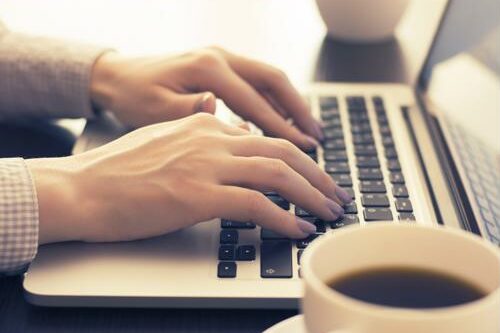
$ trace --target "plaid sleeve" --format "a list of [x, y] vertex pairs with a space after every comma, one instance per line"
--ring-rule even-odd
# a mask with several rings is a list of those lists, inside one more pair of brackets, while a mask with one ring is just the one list
[[9, 158], [7, 159], [0, 159], [0, 272], [7, 273], [15, 273], [20, 271], [24, 268], [32, 261], [36, 254], [38, 245], [38, 208], [35, 188], [31, 175], [23, 159], [21, 158]]

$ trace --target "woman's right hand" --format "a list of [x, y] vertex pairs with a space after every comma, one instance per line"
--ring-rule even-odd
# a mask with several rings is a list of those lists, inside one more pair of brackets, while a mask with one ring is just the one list
[[116, 241], [137, 239], [160, 235], [215, 218], [223, 218], [238, 221], [252, 221], [262, 226], [293, 238], [303, 238], [315, 231], [315, 226], [274, 205], [262, 192], [275, 191], [288, 200], [325, 220], [334, 220], [344, 213], [341, 205], [351, 201], [349, 195], [335, 184], [331, 177], [319, 168], [312, 159], [288, 141], [252, 135], [245, 130], [224, 124], [209, 114], [201, 113], [179, 120], [143, 127], [99, 148], [77, 155], [61, 158], [28, 160], [37, 191], [40, 219], [39, 244], [69, 240], [98, 241]]

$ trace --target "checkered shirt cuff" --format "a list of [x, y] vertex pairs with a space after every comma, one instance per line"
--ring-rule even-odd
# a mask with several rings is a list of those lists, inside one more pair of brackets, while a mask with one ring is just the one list
[[35, 187], [30, 173], [23, 158], [9, 158], [7, 159], [0, 159], [0, 273], [15, 273], [21, 271], [32, 261], [36, 254], [38, 245], [38, 208]]

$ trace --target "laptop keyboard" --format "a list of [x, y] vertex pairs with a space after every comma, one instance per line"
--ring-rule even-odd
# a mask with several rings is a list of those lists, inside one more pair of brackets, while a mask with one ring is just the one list
[[[399, 221], [405, 223], [414, 221], [413, 209], [388, 120], [383, 99], [377, 96], [370, 99], [360, 96], [349, 96], [341, 101], [337, 96], [318, 97], [321, 119], [324, 124], [324, 142], [316, 151], [308, 153], [338, 184], [349, 192], [354, 200], [351, 204], [344, 206], [345, 215], [334, 221], [323, 221], [304, 210], [293, 205], [276, 193], [266, 193], [267, 197], [277, 205], [316, 225], [317, 232], [303, 240], [291, 240], [273, 231], [265, 229], [260, 229], [260, 244], [240, 244], [238, 234], [258, 227], [253, 223], [222, 220], [221, 225], [217, 275], [220, 278], [237, 278], [238, 261], [260, 260], [260, 278], [291, 278], [295, 275], [300, 277], [300, 257], [304, 249], [317, 238], [330, 231], [354, 224], [373, 223], [379, 221]], [[298, 270], [294, 273], [294, 261]], [[255, 255], [258, 246], [259, 256]]]
[[499, 162], [496, 158], [494, 152], [489, 151], [481, 142], [472, 136], [465, 130], [449, 120], [448, 123], [453, 140], [460, 149], [457, 149], [463, 166], [464, 166], [465, 175], [468, 179], [472, 189], [473, 195], [473, 199], [479, 208], [481, 217], [484, 223], [485, 228], [489, 238], [495, 245], [500, 245], [500, 177]]

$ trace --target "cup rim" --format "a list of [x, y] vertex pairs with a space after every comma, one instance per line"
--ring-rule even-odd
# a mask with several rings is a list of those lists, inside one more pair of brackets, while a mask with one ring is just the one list
[[349, 226], [326, 235], [311, 244], [304, 252], [302, 256], [302, 264], [301, 270], [303, 277], [303, 284], [313, 289], [324, 298], [331, 300], [337, 301], [364, 314], [387, 317], [389, 313], [405, 319], [429, 319], [458, 316], [475, 311], [480, 307], [487, 306], [497, 301], [500, 297], [500, 283], [494, 290], [483, 297], [477, 300], [458, 305], [426, 309], [394, 307], [381, 305], [367, 302], [353, 298], [331, 288], [323, 281], [314, 274], [310, 262], [313, 255], [322, 244], [332, 238], [341, 236], [352, 233], [365, 228], [389, 229], [398, 228], [434, 229], [434, 232], [449, 233], [475, 243], [494, 255], [498, 260], [500, 268], [500, 254], [495, 246], [487, 241], [476, 235], [465, 231], [442, 226], [415, 224], [396, 224], [392, 222], [379, 222], [375, 225], [365, 226]]

